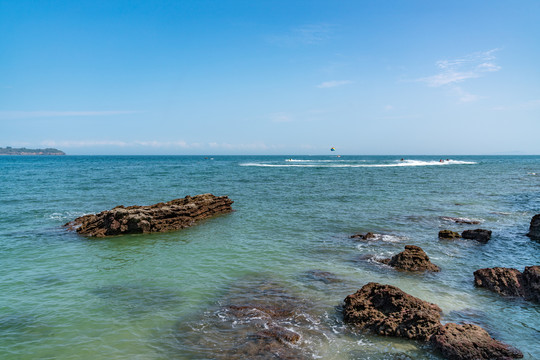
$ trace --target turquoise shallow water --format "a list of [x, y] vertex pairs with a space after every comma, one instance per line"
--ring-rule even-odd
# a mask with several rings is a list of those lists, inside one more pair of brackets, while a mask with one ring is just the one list
[[[256, 296], [257, 285], [270, 282], [305, 305], [303, 319], [286, 324], [302, 336], [297, 347], [308, 358], [337, 359], [439, 359], [432, 351], [417, 343], [356, 333], [341, 324], [339, 306], [344, 298], [371, 280], [397, 286], [409, 293], [441, 306], [445, 322], [471, 322], [485, 327], [494, 337], [520, 349], [527, 359], [540, 359], [540, 305], [506, 298], [473, 286], [473, 272], [479, 268], [499, 266], [522, 268], [540, 263], [540, 243], [525, 237], [531, 217], [540, 211], [540, 157], [453, 157], [442, 165], [436, 157], [411, 156], [402, 162], [396, 157], [329, 156], [315, 157], [255, 156], [251, 157], [111, 156], [22, 157], [0, 156], [0, 359], [198, 359], [224, 358], [221, 352], [238, 334], [239, 324], [228, 324], [220, 312], [220, 305]], [[97, 240], [83, 238], [62, 228], [63, 224], [83, 214], [98, 212], [119, 205], [144, 205], [207, 192], [232, 198], [235, 212], [206, 221], [183, 231], [160, 234], [126, 236]], [[421, 246], [442, 271], [435, 274], [404, 274], [364, 258], [368, 254], [386, 258], [402, 250], [407, 243]], [[493, 230], [493, 237], [486, 245], [470, 241], [438, 241], [437, 234], [440, 229], [462, 230], [479, 227]], [[360, 242], [349, 239], [350, 234], [369, 231], [386, 234], [380, 241]], [[447, 216], [481, 220], [482, 225], [460, 225], [443, 219]], [[314, 271], [331, 272], [338, 282], [320, 282]]]

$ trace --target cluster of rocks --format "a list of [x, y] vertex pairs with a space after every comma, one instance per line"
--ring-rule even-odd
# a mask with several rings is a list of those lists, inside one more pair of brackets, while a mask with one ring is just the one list
[[125, 234], [160, 232], [182, 229], [193, 225], [199, 221], [220, 214], [231, 212], [233, 201], [226, 196], [215, 196], [211, 194], [193, 195], [163, 203], [159, 203], [148, 206], [119, 206], [101, 213], [82, 216], [64, 225], [71, 230], [76, 230], [79, 234], [92, 237], [101, 237]]
[[492, 338], [485, 330], [478, 326], [469, 324], [460, 325], [451, 323], [443, 326], [440, 322], [441, 310], [438, 306], [410, 295], [398, 288], [390, 285], [384, 285], [372, 282], [367, 284], [355, 293], [345, 297], [343, 312], [344, 321], [357, 329], [369, 331], [379, 335], [399, 337], [427, 342], [440, 351], [442, 355], [450, 359], [501, 359], [522, 358], [523, 354], [518, 350], [511, 347]]
[[474, 282], [475, 286], [488, 289], [504, 296], [522, 297], [526, 299], [540, 303], [540, 266], [530, 266], [525, 268], [523, 273], [516, 269], [512, 268], [506, 268], [500, 267], [480, 269], [474, 272]]
[[482, 243], [487, 243], [491, 239], [492, 231], [484, 229], [475, 229], [473, 230], [465, 230], [460, 234], [456, 232], [449, 230], [443, 230], [439, 231], [438, 237], [442, 239], [452, 239], [461, 238], [475, 240]]

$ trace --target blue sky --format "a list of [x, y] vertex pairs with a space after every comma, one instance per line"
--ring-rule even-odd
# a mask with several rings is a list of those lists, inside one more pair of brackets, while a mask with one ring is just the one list
[[50, 1], [0, 0], [0, 146], [56, 147], [73, 154], [328, 154], [332, 145], [340, 154], [540, 154], [540, 1], [315, 1], [226, 1]]

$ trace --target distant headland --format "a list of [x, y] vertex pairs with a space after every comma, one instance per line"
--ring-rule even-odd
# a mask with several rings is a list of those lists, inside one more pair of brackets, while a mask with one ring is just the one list
[[16, 148], [9, 147], [3, 148], [0, 147], [0, 155], [67, 155], [62, 151], [54, 148], [38, 149]]

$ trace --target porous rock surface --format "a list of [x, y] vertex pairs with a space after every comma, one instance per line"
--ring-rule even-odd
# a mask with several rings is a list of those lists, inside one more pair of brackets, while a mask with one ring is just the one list
[[523, 274], [518, 269], [498, 267], [480, 269], [474, 272], [474, 284], [478, 287], [483, 287], [502, 295], [506, 296], [523, 297], [529, 300], [540, 302], [540, 266], [530, 266], [525, 268]]
[[440, 271], [440, 268], [429, 260], [429, 258], [422, 248], [412, 245], [406, 245], [404, 251], [393, 256], [392, 258], [379, 261], [393, 267], [398, 270], [403, 271], [431, 271], [436, 272]]
[[540, 240], [540, 214], [538, 214], [532, 217], [530, 224], [529, 232], [527, 235], [532, 239], [536, 240]]
[[492, 232], [491, 230], [479, 229], [475, 229], [473, 230], [466, 230], [462, 232], [461, 237], [465, 239], [470, 239], [478, 241], [482, 243], [486, 243], [490, 240]]
[[452, 359], [474, 360], [481, 359], [503, 359], [522, 358], [523, 354], [518, 350], [494, 339], [481, 327], [471, 324], [457, 325], [459, 324], [450, 323], [439, 328], [437, 332], [431, 337], [430, 341], [433, 346], [440, 351], [445, 358]]
[[386, 335], [426, 341], [440, 351], [445, 358], [456, 360], [468, 360], [509, 359], [524, 357], [520, 351], [491, 338], [489, 334], [479, 326], [468, 324], [461, 325], [450, 323], [443, 326], [440, 322], [441, 309], [436, 305], [412, 296], [393, 286], [374, 283], [368, 283], [355, 293], [346, 297], [343, 312], [345, 322], [359, 329], [367, 330], [379, 335]]
[[449, 230], [442, 230], [438, 232], [438, 237], [442, 239], [453, 239], [462, 237], [458, 234], [460, 233]]
[[361, 329], [368, 330], [380, 335], [402, 337], [410, 339], [426, 340], [440, 327], [440, 316], [441, 310], [438, 306], [414, 297], [391, 285], [383, 285], [371, 282], [367, 284], [355, 293], [346, 297], [343, 313], [345, 322]]
[[194, 225], [197, 221], [232, 211], [231, 205], [233, 201], [226, 196], [215, 196], [211, 194], [201, 194], [193, 197], [189, 196], [164, 203], [159, 203], [148, 206], [118, 206], [112, 209], [96, 214], [84, 215], [64, 225], [70, 229], [76, 230], [78, 234], [94, 237], [101, 237], [124, 234], [159, 232], [182, 229]]

